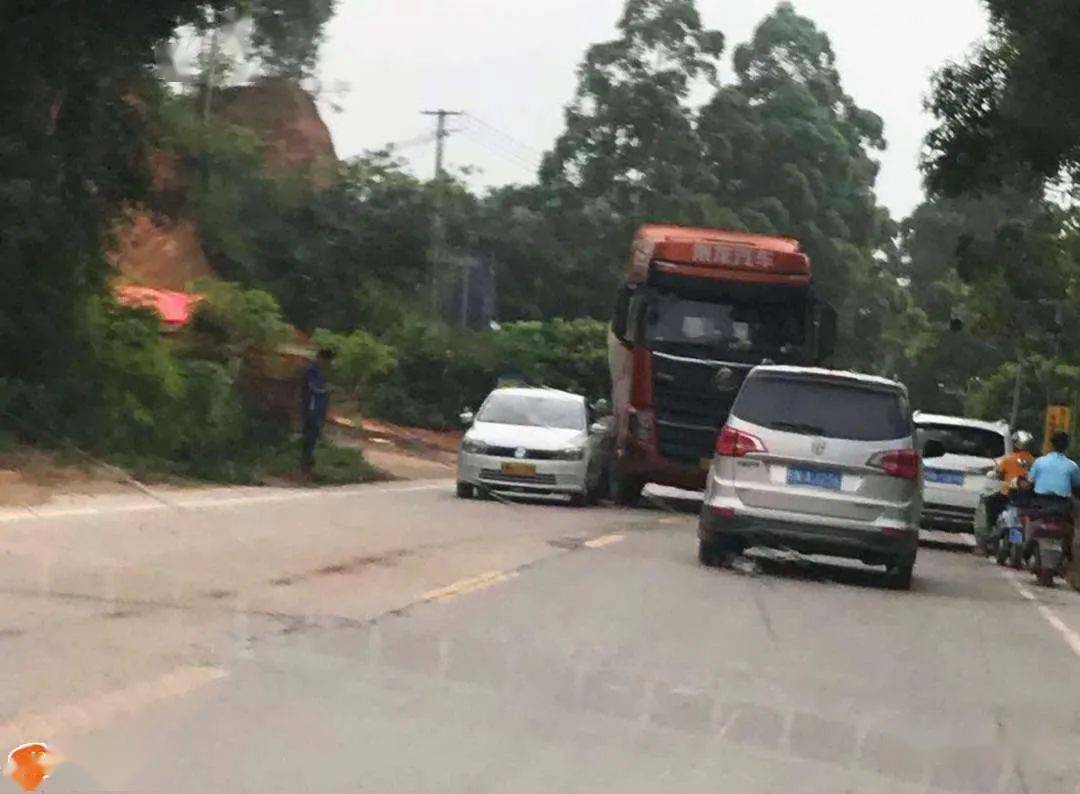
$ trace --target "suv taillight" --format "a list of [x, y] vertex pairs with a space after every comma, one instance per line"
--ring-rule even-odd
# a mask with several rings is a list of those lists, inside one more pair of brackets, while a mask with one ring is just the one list
[[904, 479], [914, 480], [918, 479], [920, 460], [918, 452], [913, 449], [902, 449], [883, 452], [876, 454], [867, 462], [868, 466], [881, 469], [891, 476]]
[[742, 457], [750, 453], [767, 451], [761, 440], [754, 436], [743, 432], [729, 426], [724, 426], [720, 432], [717, 440], [716, 451], [717, 455], [725, 457]]

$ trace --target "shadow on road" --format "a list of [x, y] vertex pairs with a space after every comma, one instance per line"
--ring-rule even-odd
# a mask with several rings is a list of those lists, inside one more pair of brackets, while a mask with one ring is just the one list
[[816, 559], [778, 557], [768, 552], [751, 549], [746, 556], [755, 563], [763, 576], [836, 584], [877, 589], [889, 589], [891, 580], [882, 568], [863, 567], [855, 563], [849, 564]]

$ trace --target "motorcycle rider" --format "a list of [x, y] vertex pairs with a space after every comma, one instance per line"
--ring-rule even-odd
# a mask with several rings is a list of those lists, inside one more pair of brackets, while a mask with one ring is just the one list
[[1037, 500], [1044, 507], [1059, 506], [1063, 508], [1067, 505], [1071, 515], [1073, 489], [1080, 488], [1080, 467], [1066, 455], [1071, 443], [1070, 435], [1062, 430], [1053, 434], [1051, 441], [1052, 451], [1036, 460], [1031, 467], [1029, 475]]
[[992, 539], [998, 519], [1011, 500], [1027, 488], [1030, 468], [1036, 459], [1034, 452], [1035, 447], [1033, 434], [1018, 429], [1013, 435], [1014, 451], [998, 460], [993, 474], [1002, 482], [999, 492], [986, 497], [984, 501], [985, 515], [982, 521], [977, 522], [976, 530], [977, 552], [985, 551], [988, 539]]

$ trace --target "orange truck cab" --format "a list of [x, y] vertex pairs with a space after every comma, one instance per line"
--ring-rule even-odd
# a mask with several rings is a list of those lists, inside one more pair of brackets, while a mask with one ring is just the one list
[[702, 489], [714, 452], [716, 436], [726, 420], [740, 386], [751, 369], [760, 363], [816, 365], [831, 357], [836, 335], [836, 313], [814, 292], [810, 261], [796, 240], [711, 229], [650, 225], [641, 228], [635, 239], [627, 277], [619, 292], [609, 340], [609, 353], [617, 434], [614, 459], [611, 463], [612, 495], [619, 504], [635, 503], [646, 484], [653, 483], [694, 490]]

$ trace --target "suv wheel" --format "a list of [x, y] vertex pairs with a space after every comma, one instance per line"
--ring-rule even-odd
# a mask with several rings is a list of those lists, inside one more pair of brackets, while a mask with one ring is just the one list
[[474, 487], [468, 483], [459, 481], [457, 482], [456, 493], [457, 497], [463, 499], [471, 499], [474, 495]]

